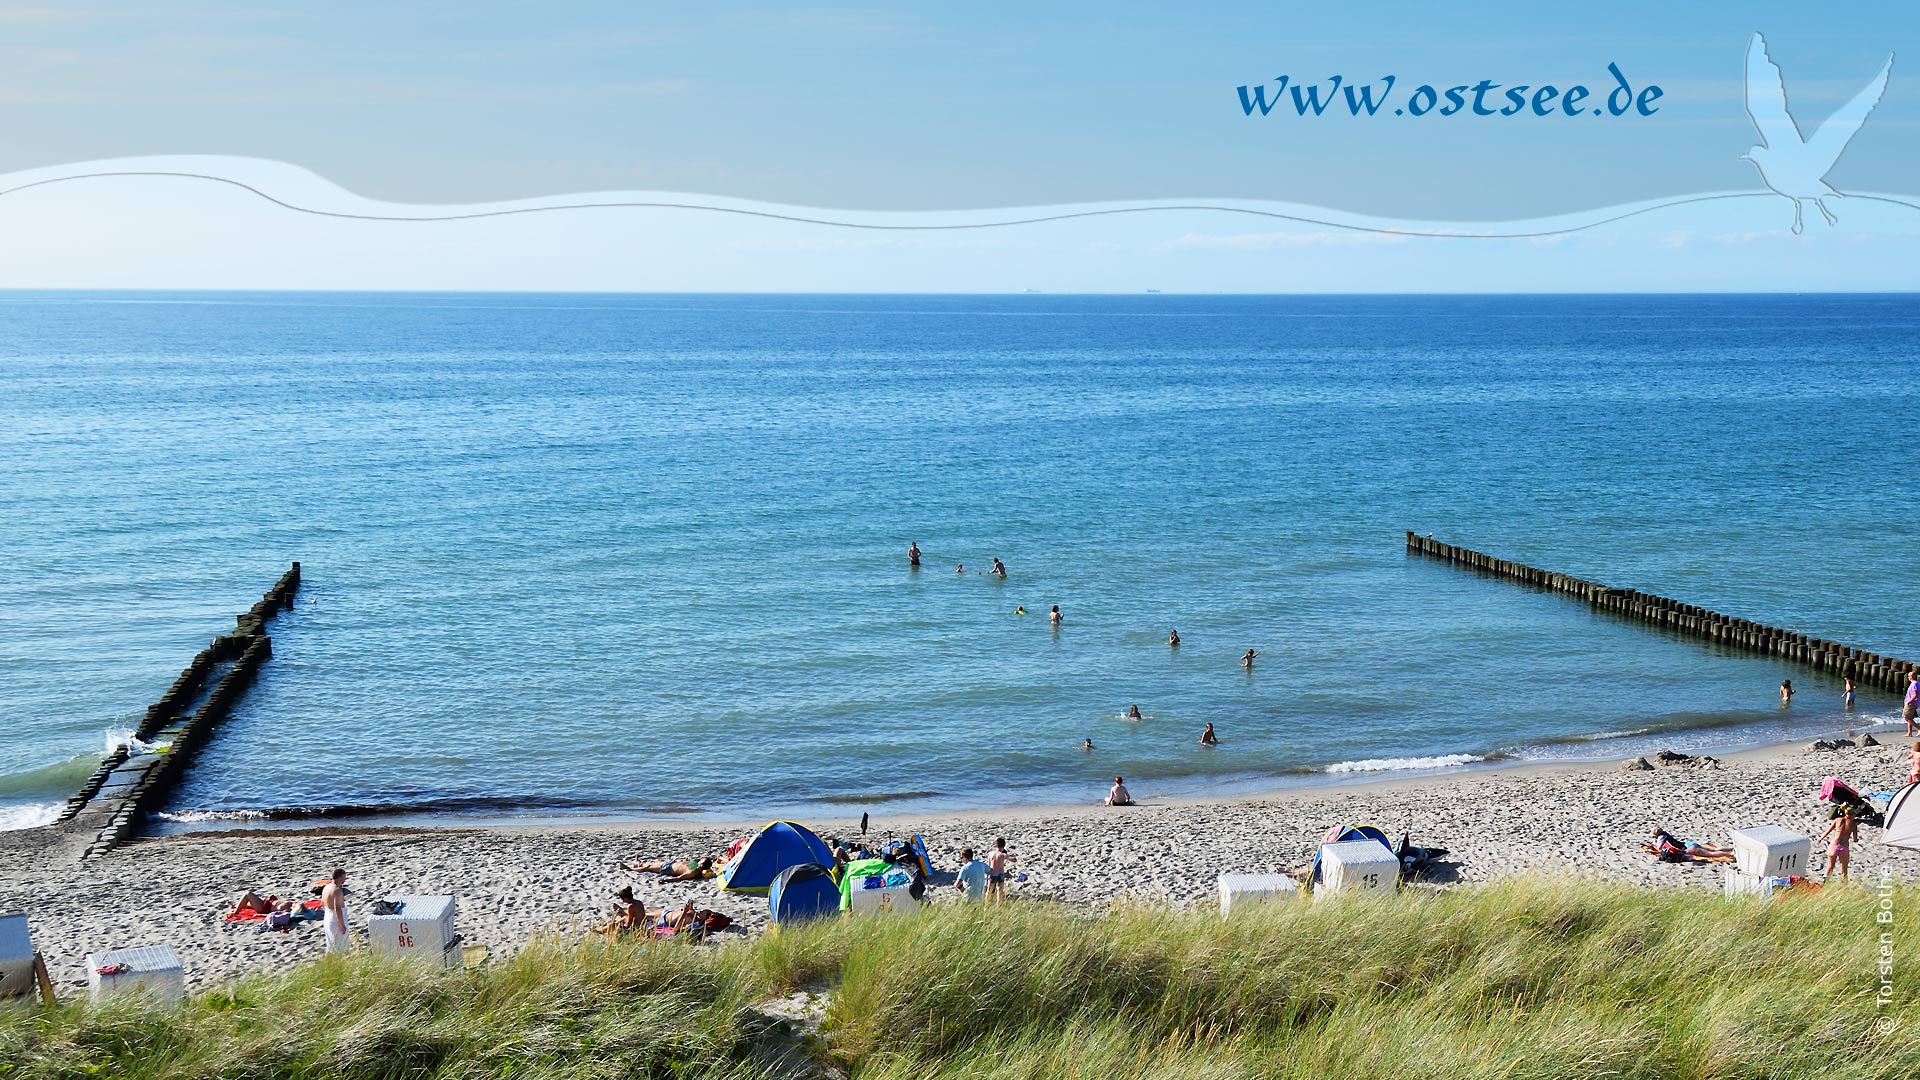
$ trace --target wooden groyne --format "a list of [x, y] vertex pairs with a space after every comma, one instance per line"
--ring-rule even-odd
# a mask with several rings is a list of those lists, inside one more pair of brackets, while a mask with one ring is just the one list
[[[292, 606], [300, 581], [300, 564], [295, 561], [257, 603], [236, 618], [234, 630], [217, 637], [199, 652], [155, 704], [150, 705], [128, 744], [112, 751], [66, 805], [59, 819], [60, 827], [91, 838], [83, 853], [88, 858], [109, 850], [133, 834], [177, 783], [191, 759], [242, 696], [272, 651], [265, 628], [274, 615]], [[136, 753], [131, 743], [138, 742], [143, 748]]]
[[1910, 673], [1920, 669], [1913, 661], [1887, 657], [1832, 641], [1724, 614], [1638, 590], [1619, 588], [1498, 558], [1407, 531], [1407, 550], [1459, 566], [1582, 600], [1591, 607], [1724, 646], [1802, 664], [1854, 680], [1858, 684], [1904, 693]]

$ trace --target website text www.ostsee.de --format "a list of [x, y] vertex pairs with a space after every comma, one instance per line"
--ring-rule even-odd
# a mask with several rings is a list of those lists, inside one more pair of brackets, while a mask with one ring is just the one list
[[1236, 91], [1244, 115], [1317, 117], [1329, 114], [1374, 117], [1389, 109], [1393, 116], [1554, 116], [1647, 117], [1655, 114], [1664, 91], [1655, 83], [1636, 88], [1614, 62], [1605, 67], [1612, 83], [1593, 90], [1583, 84], [1505, 84], [1487, 79], [1440, 88], [1424, 82], [1400, 99], [1394, 96], [1399, 79], [1394, 74], [1358, 83], [1336, 74], [1324, 80], [1302, 83], [1283, 73], [1264, 83], [1240, 85]]

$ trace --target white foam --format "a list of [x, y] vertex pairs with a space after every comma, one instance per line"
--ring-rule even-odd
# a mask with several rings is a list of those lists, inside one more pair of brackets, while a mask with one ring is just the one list
[[1329, 774], [1386, 771], [1403, 771], [1457, 767], [1486, 760], [1484, 756], [1463, 753], [1428, 757], [1400, 757], [1367, 759], [1336, 763], [1328, 766], [1323, 770]]
[[31, 803], [11, 805], [0, 805], [0, 832], [31, 828], [52, 824], [58, 817], [61, 808], [58, 804]]
[[158, 820], [187, 824], [223, 821], [264, 820], [267, 816], [264, 812], [249, 810], [223, 811], [187, 810], [176, 812], [159, 812], [154, 815]]
[[105, 749], [107, 754], [111, 754], [124, 747], [128, 750], [131, 757], [155, 752], [161, 744], [145, 742], [135, 737], [132, 729], [108, 729], [105, 738]]

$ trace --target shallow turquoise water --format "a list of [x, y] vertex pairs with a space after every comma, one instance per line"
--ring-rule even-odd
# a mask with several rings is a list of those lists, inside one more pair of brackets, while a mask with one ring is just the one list
[[[1655, 633], [1403, 554], [1403, 529], [1904, 656], [1920, 655], [1914, 386], [1920, 301], [1908, 296], [1419, 298], [608, 296], [0, 293], [0, 635], [0, 805], [56, 802], [197, 650], [296, 558], [307, 570], [301, 606], [274, 626], [275, 660], [175, 800], [184, 815], [345, 805], [508, 814], [798, 810], [1090, 800], [1119, 772], [1138, 794], [1195, 793], [1347, 769], [1463, 761], [1450, 755], [1568, 756], [1777, 739], [1892, 712], [1892, 700], [1868, 693], [1848, 719], [1828, 678]], [[1804, 691], [1790, 711], [1776, 705], [1782, 676]], [[1005, 582], [977, 574], [996, 555], [1010, 568]], [[904, 565], [909, 540], [928, 553], [918, 574]], [[1234, 661], [1250, 645], [1262, 654], [1251, 675]], [[1210, 720], [1223, 745], [1195, 745]]]

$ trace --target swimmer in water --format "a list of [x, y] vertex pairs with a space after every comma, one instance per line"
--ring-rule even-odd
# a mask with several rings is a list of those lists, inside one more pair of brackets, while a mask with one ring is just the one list
[[1212, 723], [1207, 723], [1199, 739], [1200, 744], [1206, 746], [1214, 746], [1219, 743], [1214, 731], [1214, 727]]
[[1243, 668], [1250, 671], [1253, 666], [1253, 662], [1258, 655], [1255, 649], [1249, 648], [1246, 652], [1240, 659], [1240, 663]]
[[917, 546], [917, 542], [910, 542], [910, 546], [907, 553], [909, 561], [910, 567], [916, 567], [920, 566], [921, 558], [921, 553]]
[[1095, 749], [1092, 740], [1089, 738], [1083, 741], [1083, 746], [1082, 748], [1084, 752], [1091, 752]]
[[1171, 629], [1167, 639], [1167, 646], [1177, 648], [1180, 644], [1180, 637], [1176, 628]]
[[1061, 625], [1063, 618], [1058, 605], [1052, 605], [1049, 616], [1051, 625], [1056, 628]]
[[1023, 616], [1027, 614], [1023, 606], [1017, 606], [1015, 612], [1016, 616]]
[[996, 557], [991, 560], [992, 566], [989, 572], [990, 576], [996, 576], [1004, 578], [1008, 575], [1002, 561]]
[[1129, 706], [1126, 718], [1130, 720], [1139, 720], [1143, 719], [1142, 715], [1137, 704]]
[[955, 573], [958, 574], [964, 574], [964, 564], [956, 564]]

